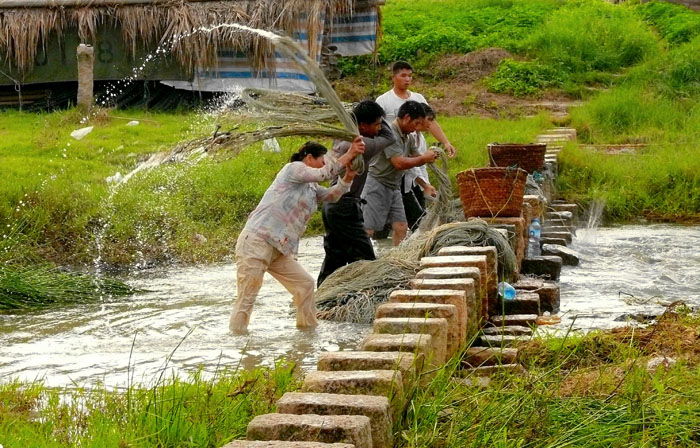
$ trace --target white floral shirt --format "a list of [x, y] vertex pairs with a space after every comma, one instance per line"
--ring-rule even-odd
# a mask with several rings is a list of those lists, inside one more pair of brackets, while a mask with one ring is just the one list
[[326, 156], [326, 164], [321, 168], [310, 168], [302, 162], [292, 162], [285, 165], [265, 193], [255, 210], [250, 214], [244, 228], [258, 235], [283, 254], [289, 256], [297, 253], [299, 241], [311, 216], [316, 209], [319, 201], [328, 202], [335, 202], [345, 193], [349, 191], [351, 184], [339, 179], [338, 183], [329, 188], [323, 187], [317, 183], [331, 179], [339, 170], [337, 162], [332, 157]]

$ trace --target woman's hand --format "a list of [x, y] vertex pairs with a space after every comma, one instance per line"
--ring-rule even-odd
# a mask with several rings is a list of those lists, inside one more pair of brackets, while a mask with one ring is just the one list
[[345, 173], [343, 177], [343, 181], [347, 183], [351, 183], [356, 175], [357, 173], [356, 171], [352, 170], [351, 165], [351, 163], [346, 169]]

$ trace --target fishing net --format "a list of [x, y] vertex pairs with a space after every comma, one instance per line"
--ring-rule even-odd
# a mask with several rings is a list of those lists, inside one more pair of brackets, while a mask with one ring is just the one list
[[466, 222], [454, 222], [441, 225], [430, 231], [416, 233], [376, 260], [355, 262], [337, 270], [325, 280], [316, 292], [316, 302], [319, 318], [329, 320], [362, 323], [370, 323], [373, 319], [377, 307], [388, 300], [390, 293], [395, 290], [405, 288], [419, 270], [421, 257], [436, 255], [441, 248], [454, 245], [477, 246], [495, 246], [498, 252], [499, 274], [502, 278], [511, 278], [516, 268], [516, 261], [514, 253], [505, 237], [498, 231], [492, 228], [483, 220], [474, 219]]

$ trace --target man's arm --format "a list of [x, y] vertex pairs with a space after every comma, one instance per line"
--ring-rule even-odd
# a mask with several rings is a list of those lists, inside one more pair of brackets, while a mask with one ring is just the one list
[[427, 163], [432, 163], [437, 159], [438, 155], [435, 151], [427, 150], [423, 155], [411, 157], [401, 156], [394, 156], [389, 159], [394, 168], [400, 171], [403, 171], [414, 167], [421, 166]]
[[453, 145], [449, 142], [437, 120], [432, 120], [430, 124], [429, 131], [440, 143], [442, 143], [449, 157], [454, 157], [455, 153], [455, 149]]

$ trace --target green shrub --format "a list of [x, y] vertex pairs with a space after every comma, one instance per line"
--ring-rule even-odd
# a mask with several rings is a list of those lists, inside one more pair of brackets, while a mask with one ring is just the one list
[[700, 15], [697, 13], [683, 6], [660, 1], [654, 1], [642, 4], [637, 9], [646, 22], [650, 24], [656, 28], [664, 39], [673, 45], [688, 42], [700, 34]]
[[504, 59], [499, 65], [497, 72], [492, 75], [485, 81], [490, 91], [498, 93], [508, 93], [517, 96], [531, 96], [539, 94], [544, 89], [561, 85], [564, 79], [564, 75], [552, 67], [536, 62], [521, 62], [510, 59]]

